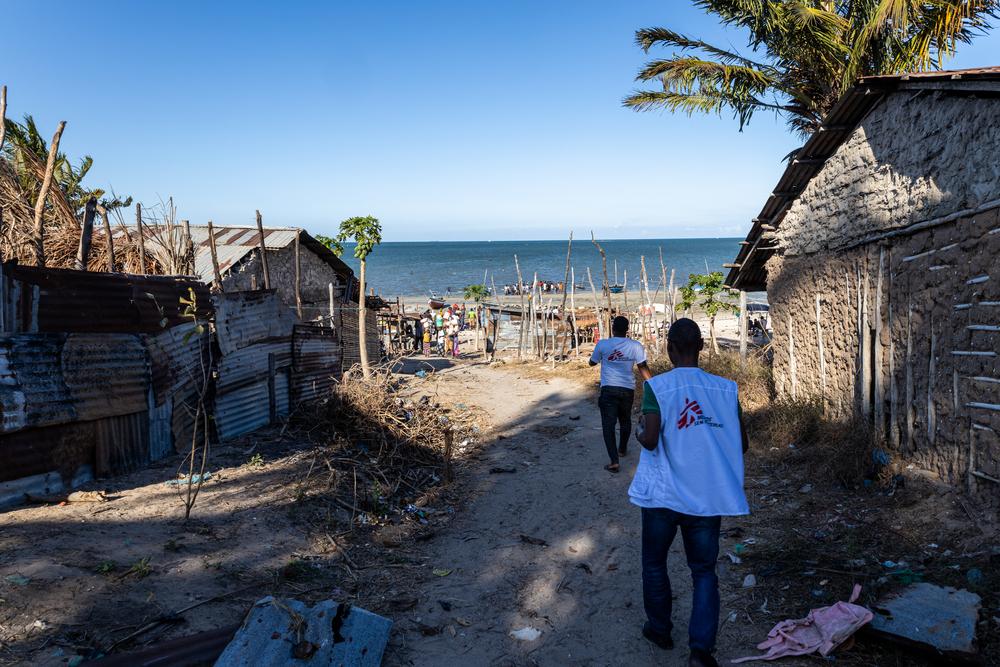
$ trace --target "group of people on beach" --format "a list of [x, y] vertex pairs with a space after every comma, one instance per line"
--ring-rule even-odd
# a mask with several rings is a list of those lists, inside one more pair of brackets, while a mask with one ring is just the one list
[[[560, 281], [556, 282], [543, 280], [536, 283], [537, 287], [543, 294], [562, 293], [565, 288], [565, 284]], [[532, 291], [532, 285], [522, 284], [509, 284], [504, 286], [504, 295], [509, 296], [513, 295], [530, 294]]]
[[420, 352], [429, 357], [433, 352], [440, 356], [450, 355], [456, 358], [460, 356], [459, 334], [467, 329], [473, 329], [479, 325], [479, 307], [467, 307], [463, 304], [455, 304], [444, 308], [426, 310], [413, 328], [414, 351]]
[[689, 667], [718, 667], [713, 655], [719, 624], [720, 600], [716, 570], [722, 517], [749, 514], [744, 487], [744, 455], [749, 447], [735, 382], [700, 370], [698, 360], [704, 343], [699, 326], [687, 317], [673, 322], [667, 334], [667, 351], [673, 370], [654, 375], [648, 364], [642, 343], [628, 337], [629, 321], [624, 317], [613, 318], [612, 337], [597, 342], [589, 365], [601, 365], [601, 388], [598, 402], [605, 445], [610, 461], [604, 469], [617, 474], [628, 451], [637, 370], [643, 381], [640, 419], [635, 437], [642, 448], [628, 494], [631, 502], [641, 510], [641, 553], [643, 602], [647, 619], [641, 634], [661, 649], [673, 649], [672, 589], [667, 566], [668, 553], [678, 531], [683, 536], [684, 550], [693, 583], [691, 616], [688, 627]]

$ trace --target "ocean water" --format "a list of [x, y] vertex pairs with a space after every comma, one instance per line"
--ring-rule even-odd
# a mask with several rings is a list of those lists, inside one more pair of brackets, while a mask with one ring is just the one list
[[[427, 296], [431, 293], [460, 295], [465, 285], [482, 283], [485, 275], [488, 288], [491, 277], [502, 294], [503, 284], [517, 284], [514, 256], [518, 258], [524, 280], [529, 283], [536, 273], [539, 279], [556, 282], [564, 280], [567, 240], [553, 241], [383, 242], [368, 257], [367, 283], [388, 300], [398, 296]], [[668, 281], [671, 268], [676, 272], [675, 283], [686, 284], [689, 274], [710, 271], [728, 272], [721, 264], [733, 261], [739, 248], [737, 237], [708, 239], [656, 239], [599, 241], [607, 254], [609, 280], [615, 283], [615, 267], [617, 263], [618, 283], [624, 283], [627, 275], [629, 292], [639, 288], [641, 257], [645, 257], [650, 289], [655, 291], [661, 282], [659, 252], [662, 248]], [[587, 285], [587, 270], [589, 266], [596, 288], [601, 286], [601, 257], [591, 240], [586, 237], [573, 240], [571, 262], [578, 285]], [[347, 245], [343, 258], [357, 272], [360, 264], [353, 256], [353, 246]]]

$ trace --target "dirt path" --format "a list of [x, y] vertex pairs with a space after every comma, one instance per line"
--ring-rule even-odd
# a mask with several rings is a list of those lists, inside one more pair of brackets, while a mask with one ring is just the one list
[[[687, 664], [686, 635], [691, 586], [678, 537], [671, 555], [671, 575], [675, 593], [674, 636], [679, 648], [667, 653], [653, 646], [639, 634], [644, 618], [641, 595], [639, 510], [628, 503], [626, 492], [638, 457], [634, 449], [623, 462], [623, 474], [612, 476], [601, 468], [606, 462], [595, 398], [586, 387], [561, 377], [545, 380], [522, 377], [516, 371], [464, 365], [443, 372], [440, 382], [449, 374], [460, 374], [467, 402], [489, 410], [500, 439], [484, 452], [470, 482], [477, 496], [445, 532], [426, 545], [420, 555], [446, 576], [431, 577], [419, 590], [419, 603], [409, 619], [397, 619], [398, 630], [386, 662], [390, 665], [638, 665]], [[768, 629], [725, 621], [742, 592], [721, 561], [722, 607], [718, 657], [722, 659], [747, 654]], [[526, 626], [542, 630], [540, 638], [529, 642], [513, 640], [507, 633]], [[490, 474], [490, 468], [515, 468], [514, 474]], [[445, 628], [440, 634], [425, 636], [426, 626]], [[547, 547], [525, 542], [522, 536], [544, 540]], [[722, 530], [737, 523], [728, 520]]]

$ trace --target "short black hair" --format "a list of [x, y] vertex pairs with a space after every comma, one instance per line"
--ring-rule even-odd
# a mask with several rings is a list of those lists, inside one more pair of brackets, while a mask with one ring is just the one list
[[618, 316], [613, 319], [612, 326], [612, 332], [619, 333], [627, 333], [630, 325], [629, 321], [626, 317], [622, 316]]
[[689, 318], [681, 318], [674, 322], [670, 327], [668, 334], [668, 342], [673, 343], [675, 350], [682, 355], [689, 355], [696, 354], [702, 349], [703, 343], [702, 335], [698, 324]]

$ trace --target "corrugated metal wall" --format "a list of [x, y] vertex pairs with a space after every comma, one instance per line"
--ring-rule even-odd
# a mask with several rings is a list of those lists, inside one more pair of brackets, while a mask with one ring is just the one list
[[293, 345], [292, 394], [295, 403], [312, 400], [329, 393], [342, 374], [342, 361], [341, 346], [335, 329], [314, 325], [295, 325], [293, 333]]

